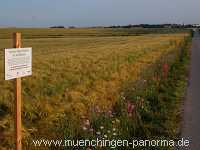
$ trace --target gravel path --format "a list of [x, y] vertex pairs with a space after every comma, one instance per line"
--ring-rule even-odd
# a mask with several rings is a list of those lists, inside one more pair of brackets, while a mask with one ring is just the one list
[[190, 75], [189, 84], [187, 92], [186, 100], [184, 106], [184, 117], [182, 133], [182, 137], [190, 140], [190, 147], [188, 148], [183, 149], [186, 150], [200, 150], [200, 35], [199, 33], [195, 33], [192, 44], [192, 48], [191, 65]]

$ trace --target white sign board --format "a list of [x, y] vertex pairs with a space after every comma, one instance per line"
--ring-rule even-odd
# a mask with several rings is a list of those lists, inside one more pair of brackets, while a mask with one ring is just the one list
[[32, 75], [32, 48], [14, 48], [10, 49], [5, 49], [5, 80], [8, 80], [16, 78], [28, 76]]

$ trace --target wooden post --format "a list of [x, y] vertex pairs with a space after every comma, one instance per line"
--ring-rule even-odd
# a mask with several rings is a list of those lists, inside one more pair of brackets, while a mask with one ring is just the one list
[[[21, 122], [22, 124], [21, 119], [21, 78], [17, 78], [16, 80], [15, 78], [15, 91], [16, 89], [15, 94], [15, 126], [16, 146], [16, 150], [22, 150], [22, 135], [21, 130], [22, 132]], [[16, 48], [20, 48], [21, 46], [21, 33], [14, 33], [13, 36], [13, 47]]]

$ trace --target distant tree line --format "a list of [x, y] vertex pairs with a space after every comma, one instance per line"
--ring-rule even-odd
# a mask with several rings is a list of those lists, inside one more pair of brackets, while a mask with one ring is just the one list
[[131, 25], [119, 26], [120, 25], [116, 26], [110, 26], [105, 28], [133, 28], [137, 27], [144, 28], [196, 28], [197, 26], [190, 24], [185, 25], [183, 24], [145, 24], [133, 25], [129, 24]]
[[[51, 26], [53, 27], [49, 27], [52, 28], [67, 28], [65, 26]], [[74, 26], [70, 26], [68, 28], [77, 28]]]
[[66, 28], [63, 26], [51, 26], [53, 27], [49, 27], [52, 28]]
[[[122, 26], [118, 25], [108, 26], [109, 27], [97, 26], [91, 28], [138, 28], [136, 27], [141, 28], [200, 28], [200, 25], [186, 24], [141, 24], [135, 25], [129, 24], [131, 25], [126, 25]], [[64, 26], [51, 26], [53, 27], [49, 27], [52, 28], [67, 28]], [[68, 26], [70, 27], [66, 27], [72, 29], [77, 27], [73, 26]]]

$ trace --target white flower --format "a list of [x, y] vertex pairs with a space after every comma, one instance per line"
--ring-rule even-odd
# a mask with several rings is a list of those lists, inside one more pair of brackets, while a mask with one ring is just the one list
[[116, 136], [117, 134], [118, 133], [113, 133], [113, 136]]
[[103, 136], [106, 138], [109, 136], [105, 135]]
[[100, 132], [96, 132], [97, 135], [100, 135], [102, 133]]
[[139, 99], [142, 97], [138, 96], [135, 98], [139, 100]]
[[110, 129], [109, 131], [108, 129], [107, 133], [111, 133]]
[[116, 131], [116, 128], [113, 128], [113, 131]]
[[118, 119], [115, 120], [117, 121], [115, 122], [120, 123], [120, 120]]
[[100, 126], [101, 131], [103, 128], [104, 130], [104, 126]]
[[83, 126], [82, 128], [85, 132], [87, 129], [87, 127]]
[[87, 120], [85, 121], [85, 125], [90, 126], [90, 122], [91, 121]]
[[92, 132], [95, 130], [91, 128], [90, 127], [89, 131]]

